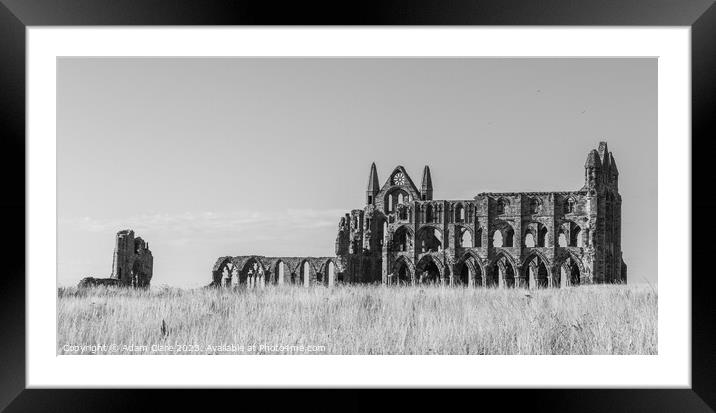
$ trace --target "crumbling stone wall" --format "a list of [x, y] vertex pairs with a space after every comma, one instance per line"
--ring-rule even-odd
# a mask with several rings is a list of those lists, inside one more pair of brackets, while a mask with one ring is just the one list
[[271, 257], [252, 255], [235, 257], [227, 256], [218, 258], [212, 269], [212, 280], [209, 286], [220, 287], [242, 287], [259, 288], [268, 285], [294, 284], [299, 285], [319, 285], [332, 286], [337, 283], [344, 282], [343, 275], [344, 271], [342, 266], [335, 257]]
[[104, 278], [84, 277], [78, 284], [78, 288], [84, 288], [100, 286], [120, 286], [121, 284], [119, 280], [115, 279], [108, 278]]
[[153, 273], [153, 256], [148, 244], [140, 237], [135, 237], [134, 230], [121, 230], [116, 235], [113, 257], [112, 272], [109, 278], [103, 278], [85, 277], [79, 282], [78, 287], [82, 288], [100, 285], [113, 286], [125, 286], [139, 288], [145, 288], [149, 287]]

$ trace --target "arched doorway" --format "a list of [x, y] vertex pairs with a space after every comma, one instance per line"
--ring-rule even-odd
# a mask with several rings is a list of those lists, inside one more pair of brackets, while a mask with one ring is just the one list
[[547, 288], [549, 285], [549, 273], [546, 262], [538, 255], [535, 255], [528, 259], [525, 264], [525, 272], [524, 277], [529, 284], [530, 288]]
[[395, 263], [391, 284], [403, 286], [407, 286], [412, 284], [412, 272], [408, 264], [405, 259], [400, 259]]
[[433, 257], [427, 255], [422, 258], [419, 263], [416, 269], [417, 276], [419, 284], [434, 285], [440, 283], [442, 276], [441, 272], [438, 266]]
[[581, 272], [580, 267], [576, 261], [573, 257], [568, 257], [561, 266], [560, 271], [560, 285], [573, 286], [578, 286], [581, 282]]
[[503, 255], [497, 258], [490, 267], [490, 278], [488, 278], [488, 286], [496, 286], [496, 285], [508, 288], [514, 288], [516, 285], [516, 274], [513, 266], [510, 261]]
[[454, 283], [457, 285], [477, 287], [483, 287], [483, 276], [482, 271], [474, 256], [468, 255], [460, 262], [455, 266]]

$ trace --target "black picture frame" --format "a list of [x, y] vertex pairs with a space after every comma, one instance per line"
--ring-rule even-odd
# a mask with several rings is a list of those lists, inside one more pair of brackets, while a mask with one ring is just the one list
[[[168, 410], [174, 406], [208, 410], [215, 404], [238, 399], [234, 391], [222, 391], [136, 390], [26, 390], [25, 355], [25, 186], [26, 156], [25, 148], [26, 26], [138, 25], [520, 25], [691, 26], [692, 58], [692, 167], [701, 164], [711, 153], [708, 146], [716, 101], [716, 8], [712, 1], [656, 0], [646, 1], [596, 0], [456, 0], [306, 3], [294, 2], [279, 6], [270, 2], [213, 0], [193, 1], [147, 0], [0, 0], [0, 134], [4, 154], [0, 169], [4, 178], [0, 209], [4, 213], [0, 308], [0, 408], [9, 411], [45, 411]], [[713, 270], [696, 271], [698, 263], [706, 261], [714, 241], [696, 237], [715, 233], [713, 220], [699, 221], [700, 230], [692, 233], [692, 257], [702, 257], [692, 263], [692, 384], [690, 389], [611, 389], [479, 390], [467, 398], [482, 406], [497, 405], [502, 409], [605, 411], [713, 411], [716, 407], [716, 302], [711, 296], [716, 291]], [[330, 395], [342, 404], [323, 405], [355, 410], [389, 407], [404, 409], [411, 405], [444, 408], [463, 397], [413, 391], [409, 394], [391, 394], [386, 398], [340, 390]], [[320, 408], [319, 400], [326, 400], [311, 391], [296, 392], [281, 398], [271, 397], [263, 390], [255, 390], [249, 395], [241, 395], [242, 406], [259, 402], [267, 410], [276, 403], [307, 404]], [[716, 207], [716, 195], [707, 189], [691, 200], [692, 214]], [[692, 188], [709, 189], [709, 170], [692, 170]], [[690, 217], [677, 217], [674, 224], [691, 226]]]

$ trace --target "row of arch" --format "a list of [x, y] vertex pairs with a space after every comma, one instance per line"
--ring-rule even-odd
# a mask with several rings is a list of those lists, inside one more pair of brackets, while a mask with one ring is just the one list
[[[411, 201], [411, 197], [409, 193], [403, 189], [397, 188], [385, 194], [384, 205], [386, 214], [398, 211], [399, 220], [408, 220], [412, 211], [408, 206]], [[448, 219], [452, 222], [472, 222], [474, 207], [472, 203], [459, 201], [447, 204]], [[443, 201], [439, 201], [432, 203], [428, 203], [421, 205], [417, 204], [419, 220], [425, 223], [441, 222], [443, 214]], [[503, 215], [507, 213], [510, 205], [509, 199], [500, 196], [495, 203], [496, 207], [495, 211], [497, 215]], [[542, 210], [542, 200], [538, 197], [531, 197], [528, 201], [528, 213], [533, 214], [539, 214]], [[562, 212], [566, 214], [575, 213], [577, 202], [572, 195], [563, 201], [562, 206]]]
[[[415, 204], [415, 210], [418, 216], [417, 221], [424, 223], [443, 223], [444, 210], [447, 210], [448, 215], [447, 220], [451, 222], [461, 223], [466, 222], [472, 222], [474, 206], [469, 203], [465, 206], [460, 202], [445, 206], [440, 201], [432, 203]], [[410, 195], [405, 191], [401, 189], [396, 189], [386, 195], [384, 203], [386, 216], [394, 212], [398, 220], [412, 222], [413, 212], [413, 206], [410, 205]]]
[[[406, 225], [402, 225], [394, 231], [392, 238], [392, 251], [403, 252], [417, 248], [419, 253], [438, 252], [444, 249], [443, 240], [443, 233], [441, 229], [434, 226], [424, 226], [418, 230], [416, 237], [412, 228]], [[591, 243], [588, 230], [582, 231], [581, 227], [573, 222], [569, 221], [559, 226], [556, 243], [558, 247], [585, 247]], [[522, 241], [522, 245], [529, 248], [538, 247], [546, 247], [548, 243], [548, 229], [543, 223], [531, 222], [526, 224]], [[453, 247], [466, 248], [482, 247], [483, 228], [475, 230], [467, 226], [460, 225], [455, 227], [455, 238], [453, 242]], [[492, 234], [492, 246], [497, 248], [504, 247], [514, 247], [515, 231], [509, 223], [503, 221], [496, 224]]]
[[213, 286], [232, 287], [245, 286], [249, 288], [261, 288], [267, 285], [291, 284], [296, 285], [320, 285], [331, 286], [342, 279], [334, 258], [330, 257], [310, 258], [287, 257], [238, 256], [240, 257], [223, 257], [218, 259], [213, 268]]
[[483, 260], [471, 253], [466, 254], [452, 266], [444, 263], [439, 256], [428, 254], [421, 257], [416, 266], [408, 256], [401, 256], [395, 260], [387, 277], [387, 283], [394, 285], [411, 285], [436, 284], [491, 288], [557, 288], [578, 285], [584, 282], [585, 270], [582, 261], [571, 253], [565, 254], [553, 264], [542, 254], [535, 252], [527, 256], [524, 261], [520, 264], [506, 252], [501, 251], [491, 261]]

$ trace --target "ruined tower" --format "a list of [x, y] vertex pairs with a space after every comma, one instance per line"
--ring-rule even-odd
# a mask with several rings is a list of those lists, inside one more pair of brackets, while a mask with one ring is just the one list
[[148, 244], [140, 237], [135, 237], [134, 231], [130, 230], [122, 230], [117, 233], [115, 243], [111, 279], [119, 280], [121, 284], [136, 287], [149, 287], [153, 272], [153, 257]]

